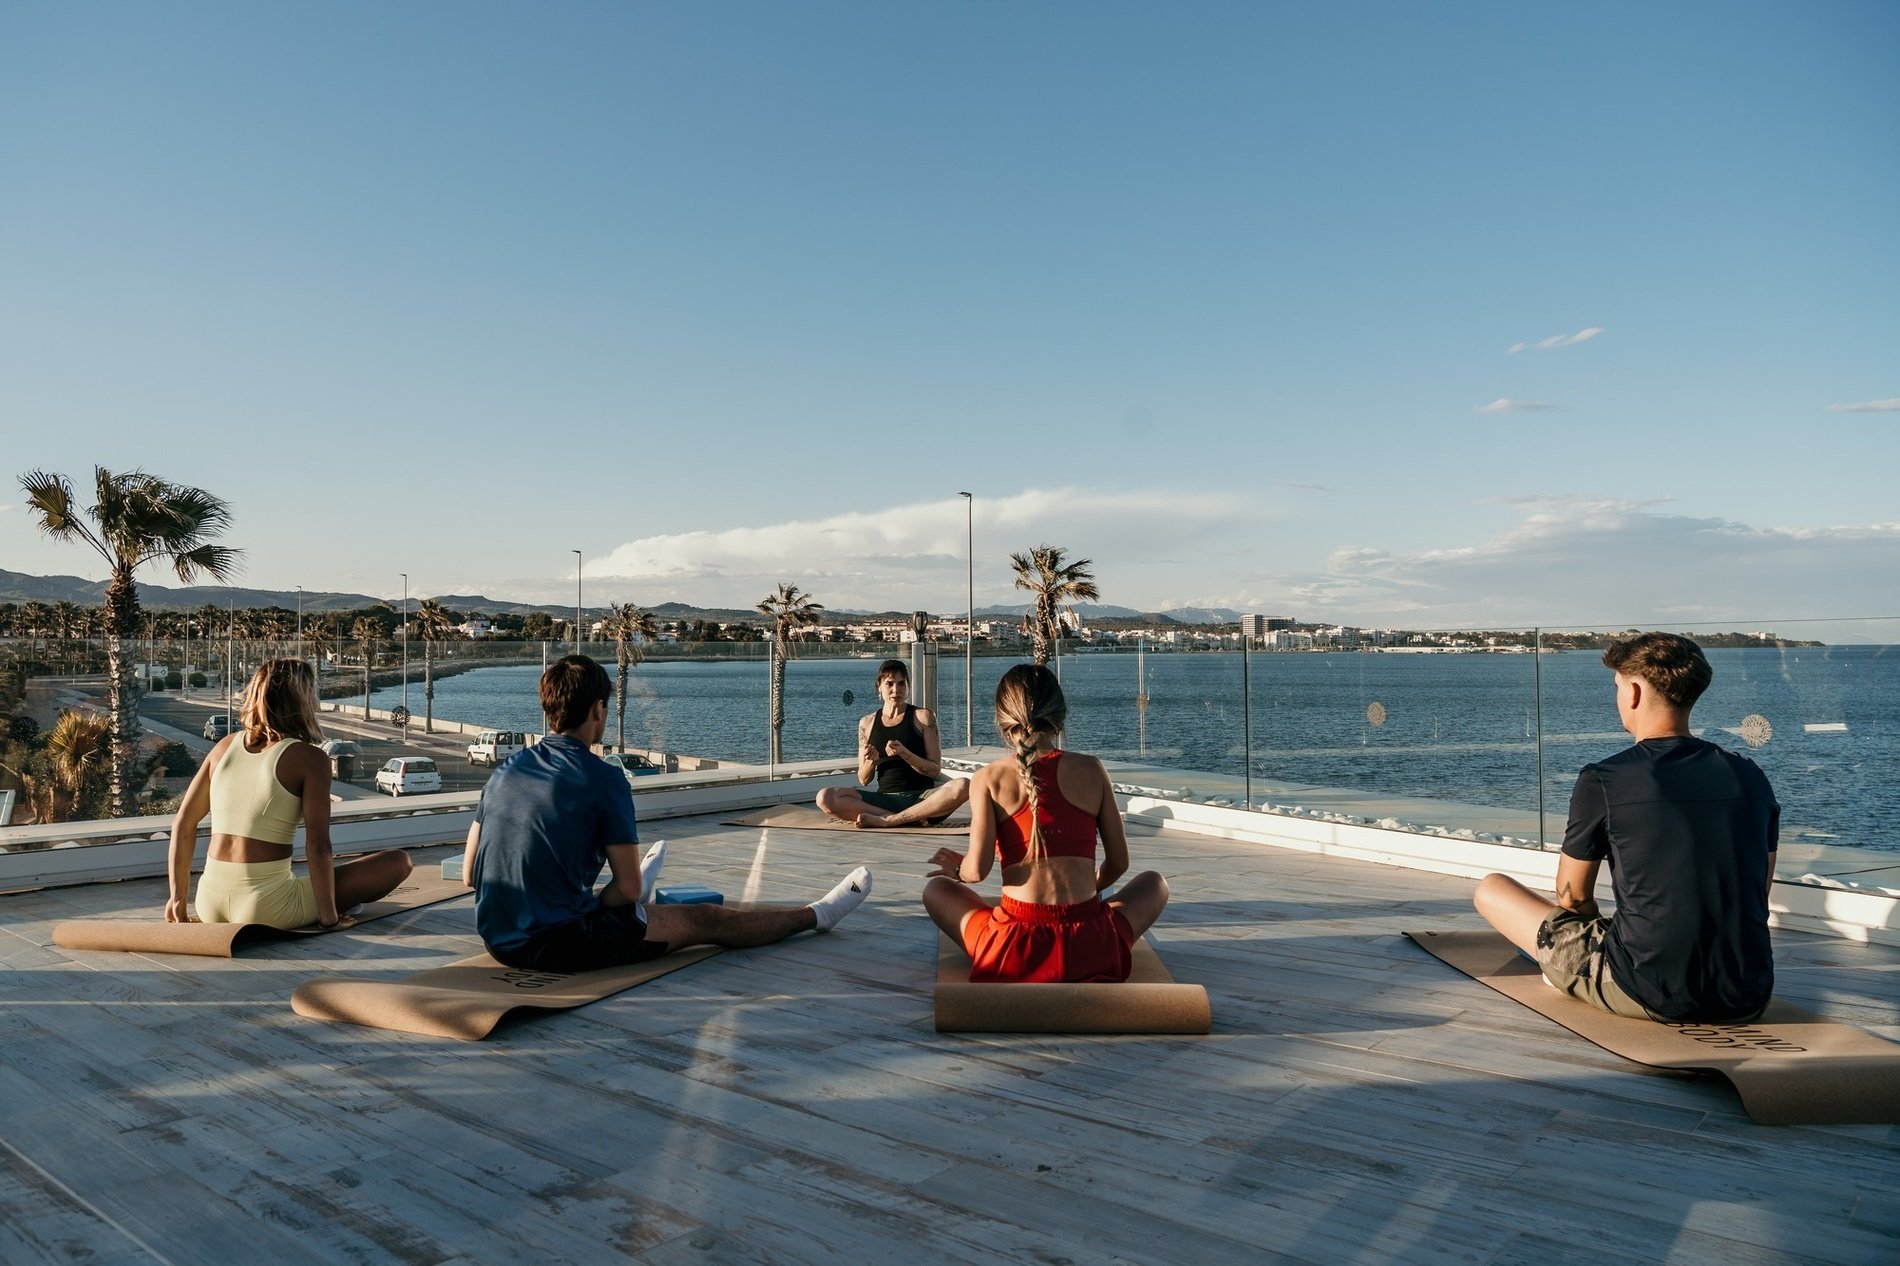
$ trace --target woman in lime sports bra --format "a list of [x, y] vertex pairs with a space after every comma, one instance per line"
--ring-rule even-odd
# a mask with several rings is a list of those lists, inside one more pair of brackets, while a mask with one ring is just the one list
[[[313, 673], [303, 660], [279, 659], [261, 664], [246, 690], [238, 730], [215, 744], [191, 782], [172, 823], [166, 921], [190, 922], [187, 898], [198, 827], [209, 812], [213, 831], [195, 902], [198, 920], [210, 923], [260, 923], [284, 929], [316, 925], [328, 931], [351, 925], [339, 912], [386, 895], [408, 876], [411, 864], [405, 852], [393, 849], [338, 866], [330, 861], [330, 761], [313, 743], [320, 739]], [[308, 877], [292, 873], [292, 843], [300, 822], [304, 829]]]
[[[1130, 860], [1121, 816], [1107, 772], [1098, 758], [1057, 748], [1067, 715], [1065, 699], [1053, 671], [1027, 663], [1008, 670], [995, 692], [995, 720], [1013, 754], [982, 768], [971, 781], [972, 822], [967, 856], [942, 848], [931, 860], [937, 867], [923, 890], [923, 905], [938, 927], [961, 943], [972, 960], [972, 982], [1121, 982], [1130, 976], [1133, 944], [1159, 917], [1168, 900], [1168, 885], [1157, 872], [1142, 872], [1109, 897], [1105, 892], [1127, 871]], [[1001, 900], [994, 907], [971, 886], [982, 882], [998, 862], [1002, 878]]]

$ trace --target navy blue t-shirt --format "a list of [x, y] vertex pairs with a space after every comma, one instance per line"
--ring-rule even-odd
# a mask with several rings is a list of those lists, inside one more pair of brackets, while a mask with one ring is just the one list
[[1752, 1016], [1768, 1001], [1774, 982], [1768, 923], [1768, 857], [1777, 848], [1779, 809], [1767, 778], [1752, 761], [1695, 737], [1649, 739], [1582, 770], [1573, 792], [1562, 852], [1583, 861], [1608, 860], [1617, 907], [1603, 944], [1607, 966], [1618, 986], [1650, 1011], [1669, 1020], [1719, 1022]]
[[556, 733], [506, 759], [488, 780], [475, 815], [481, 825], [471, 878], [476, 895], [477, 931], [490, 950], [523, 947], [532, 935], [586, 916], [600, 906], [593, 888], [605, 863], [607, 846], [638, 843], [632, 793], [624, 775], [597, 757], [580, 741]]

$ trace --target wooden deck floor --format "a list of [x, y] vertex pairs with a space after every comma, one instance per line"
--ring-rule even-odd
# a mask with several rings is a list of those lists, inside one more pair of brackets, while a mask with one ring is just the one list
[[[675, 842], [667, 874], [777, 901], [812, 896], [861, 859], [877, 870], [874, 900], [833, 934], [720, 957], [588, 1008], [511, 1025], [485, 1044], [464, 1044], [303, 1021], [286, 1002], [295, 985], [324, 971], [398, 977], [476, 949], [466, 899], [332, 938], [272, 944], [233, 961], [69, 953], [49, 945], [57, 919], [159, 911], [162, 881], [42, 891], [0, 902], [0, 1261], [343, 1262], [637, 1261], [952, 1262], [1894, 1262], [1900, 1259], [1900, 1129], [1756, 1127], [1723, 1082], [1642, 1072], [1446, 968], [1401, 938], [1403, 928], [1474, 927], [1466, 881], [1169, 833], [1135, 835], [1136, 861], [1171, 875], [1175, 897], [1156, 938], [1177, 977], [1209, 987], [1217, 1032], [1195, 1039], [943, 1036], [931, 1028], [932, 932], [917, 903], [926, 838], [759, 831], [693, 818], [648, 828]], [[1790, 934], [1777, 939], [1783, 996], [1900, 1040], [1900, 952]]]

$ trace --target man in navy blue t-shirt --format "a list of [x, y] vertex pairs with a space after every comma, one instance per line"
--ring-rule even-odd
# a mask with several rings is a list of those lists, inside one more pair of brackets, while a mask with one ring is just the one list
[[[1699, 645], [1675, 634], [1646, 633], [1611, 643], [1602, 660], [1615, 674], [1617, 712], [1636, 744], [1581, 771], [1573, 792], [1552, 903], [1503, 874], [1487, 875], [1476, 893], [1475, 906], [1494, 927], [1536, 959], [1553, 987], [1615, 1014], [1678, 1022], [1733, 1023], [1756, 1019], [1774, 987], [1767, 903], [1778, 840], [1779, 809], [1768, 781], [1754, 762], [1690, 735], [1689, 712], [1713, 677]], [[1608, 861], [1617, 909], [1608, 919], [1600, 914], [1593, 894], [1599, 868]]]
[[[570, 973], [643, 961], [686, 946], [711, 943], [734, 948], [765, 945], [806, 930], [828, 931], [870, 894], [870, 870], [860, 866], [823, 898], [808, 906], [738, 910], [715, 905], [647, 905], [664, 855], [661, 843], [640, 859], [631, 791], [624, 775], [591, 752], [604, 733], [612, 683], [604, 668], [589, 657], [573, 654], [550, 666], [540, 680], [540, 697], [549, 733], [538, 744], [513, 754], [488, 780], [463, 855], [465, 883], [476, 890], [476, 927], [491, 955], [509, 967]], [[612, 877], [597, 894], [593, 888], [604, 866]]]

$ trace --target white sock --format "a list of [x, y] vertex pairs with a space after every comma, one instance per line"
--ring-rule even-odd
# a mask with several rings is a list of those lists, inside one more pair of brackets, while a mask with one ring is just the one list
[[816, 916], [818, 931], [829, 931], [868, 897], [872, 888], [872, 874], [868, 867], [859, 866], [825, 896], [810, 905]]
[[642, 904], [652, 905], [657, 895], [657, 884], [665, 859], [666, 842], [661, 840], [649, 847], [641, 860], [640, 869]]

